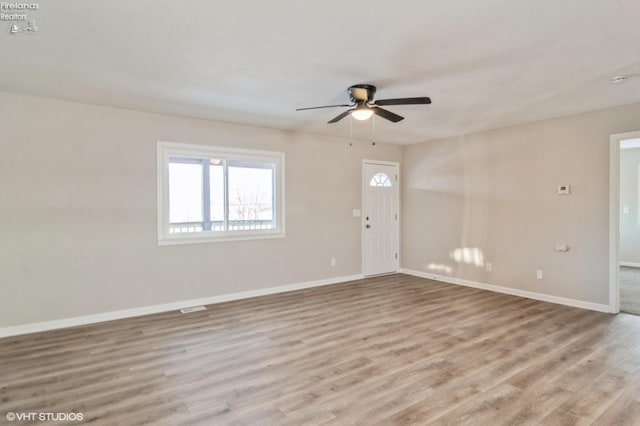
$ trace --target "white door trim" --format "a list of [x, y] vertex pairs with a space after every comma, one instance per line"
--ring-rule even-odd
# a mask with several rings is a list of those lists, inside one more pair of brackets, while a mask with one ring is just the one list
[[365, 218], [365, 186], [367, 184], [365, 177], [365, 164], [372, 164], [392, 166], [396, 167], [397, 177], [396, 186], [397, 184], [396, 198], [395, 202], [398, 219], [396, 222], [396, 244], [398, 256], [395, 273], [400, 271], [401, 252], [400, 245], [400, 223], [401, 219], [400, 202], [400, 195], [401, 189], [400, 185], [401, 181], [400, 170], [400, 163], [387, 161], [363, 159], [361, 169], [361, 234], [361, 274], [365, 274], [365, 235], [364, 231], [365, 223], [364, 216]]
[[620, 309], [620, 289], [619, 276], [620, 256], [619, 252], [620, 240], [619, 229], [620, 225], [619, 221], [620, 185], [620, 144], [622, 140], [636, 138], [640, 138], [640, 131], [623, 133], [610, 135], [610, 166], [609, 189], [609, 309], [611, 313], [619, 313]]

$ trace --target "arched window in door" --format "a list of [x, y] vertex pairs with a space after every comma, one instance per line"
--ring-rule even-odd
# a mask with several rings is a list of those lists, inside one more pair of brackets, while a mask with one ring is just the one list
[[391, 187], [392, 185], [390, 178], [384, 173], [380, 172], [375, 174], [372, 178], [370, 182], [370, 186], [375, 187]]

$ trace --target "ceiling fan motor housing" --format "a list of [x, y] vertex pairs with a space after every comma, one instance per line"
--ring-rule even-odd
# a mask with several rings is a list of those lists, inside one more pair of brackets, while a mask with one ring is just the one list
[[374, 97], [376, 91], [376, 87], [372, 85], [366, 84], [357, 84], [349, 87], [348, 90], [351, 101], [357, 104], [361, 104], [372, 101]]

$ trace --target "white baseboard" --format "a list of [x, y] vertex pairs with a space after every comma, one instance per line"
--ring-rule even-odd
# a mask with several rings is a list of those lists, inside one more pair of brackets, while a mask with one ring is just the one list
[[581, 308], [601, 312], [609, 313], [610, 309], [609, 305], [601, 304], [560, 297], [541, 293], [533, 292], [495, 285], [482, 283], [453, 277], [445, 276], [409, 269], [401, 269], [400, 272], [406, 274], [447, 283], [476, 288], [501, 293], [532, 299], [558, 304]]
[[619, 264], [620, 266], [624, 266], [631, 267], [640, 268], [640, 263], [634, 262], [630, 262], [620, 261]]
[[122, 310], [71, 318], [13, 326], [5, 327], [0, 327], [0, 338], [65, 328], [127, 318], [183, 309], [188, 307], [213, 304], [297, 290], [334, 284], [357, 280], [364, 278], [362, 274], [338, 277], [321, 280], [248, 291], [210, 297], [149, 306]]

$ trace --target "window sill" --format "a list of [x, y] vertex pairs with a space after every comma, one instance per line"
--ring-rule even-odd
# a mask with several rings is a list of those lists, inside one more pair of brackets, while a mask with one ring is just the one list
[[180, 237], [170, 237], [158, 240], [158, 246], [178, 245], [189, 244], [214, 243], [218, 242], [241, 241], [266, 239], [283, 238], [286, 236], [285, 232], [271, 232], [269, 233], [257, 233], [234, 235], [229, 235], [229, 234], [217, 236], [204, 235], [200, 236]]

